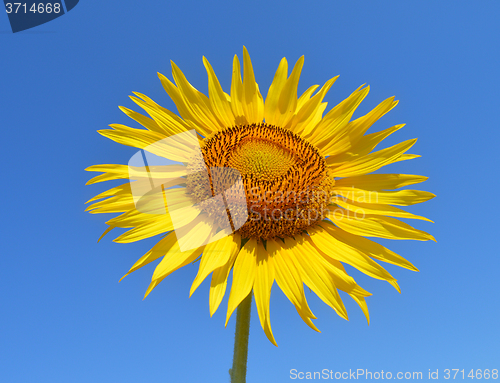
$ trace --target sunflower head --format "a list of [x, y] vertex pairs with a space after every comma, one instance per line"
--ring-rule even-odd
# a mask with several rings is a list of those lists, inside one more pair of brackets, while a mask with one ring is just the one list
[[[271, 238], [292, 236], [301, 233], [308, 227], [323, 219], [335, 179], [327, 173], [325, 161], [317, 149], [297, 135], [282, 128], [262, 123], [232, 127], [222, 130], [203, 142], [202, 148], [203, 158], [196, 167], [195, 177], [187, 177], [188, 190], [191, 190], [194, 198], [204, 203], [219, 191], [229, 190], [225, 197], [234, 200], [236, 194], [242, 195], [239, 190], [231, 190], [234, 179], [230, 175], [235, 173], [241, 175], [247, 209], [249, 216], [246, 223], [236, 231], [244, 238], [253, 238], [264, 240]], [[236, 173], [225, 169], [226, 177], [212, 177], [212, 182], [200, 182], [200, 174], [208, 174], [205, 168], [235, 169]], [[210, 211], [214, 218], [222, 216], [220, 211]]]
[[[158, 243], [132, 266], [126, 275], [161, 257], [146, 295], [171, 273], [201, 257], [198, 272], [191, 289], [191, 293], [212, 273], [209, 299], [211, 315], [216, 311], [224, 296], [228, 279], [232, 270], [232, 285], [229, 297], [226, 323], [236, 307], [253, 291], [261, 324], [267, 336], [276, 345], [270, 324], [269, 299], [274, 282], [280, 287], [307, 325], [317, 330], [312, 321], [315, 317], [308, 305], [304, 291], [304, 283], [342, 317], [348, 317], [338, 291], [344, 291], [358, 303], [368, 319], [365, 298], [371, 294], [359, 286], [345, 271], [344, 264], [350, 265], [371, 277], [387, 281], [399, 290], [398, 281], [376, 261], [389, 263], [413, 270], [417, 270], [409, 261], [367, 237], [395, 239], [434, 240], [430, 235], [398, 219], [430, 220], [410, 213], [398, 207], [416, 204], [434, 197], [432, 193], [399, 188], [424, 181], [426, 177], [404, 174], [374, 173], [384, 166], [419, 156], [406, 153], [417, 140], [411, 140], [383, 149], [376, 148], [386, 137], [400, 129], [403, 124], [367, 134], [368, 129], [397, 104], [393, 97], [386, 99], [364, 116], [352, 120], [353, 113], [369, 91], [369, 87], [360, 87], [325, 114], [327, 106], [324, 97], [337, 78], [333, 78], [320, 87], [315, 84], [298, 97], [297, 86], [304, 61], [300, 58], [289, 74], [287, 59], [281, 61], [265, 100], [259, 91], [248, 52], [244, 47], [242, 78], [239, 58], [234, 58], [231, 88], [228, 94], [223, 90], [208, 60], [202, 58], [208, 75], [208, 97], [193, 87], [176, 65], [172, 63], [173, 82], [159, 73], [163, 87], [177, 106], [179, 116], [162, 107], [146, 96], [136, 93], [132, 100], [146, 112], [146, 116], [127, 108], [120, 109], [144, 128], [139, 129], [116, 124], [98, 133], [119, 143], [148, 151], [170, 162], [154, 166], [96, 165], [86, 170], [103, 172], [88, 183], [115, 179], [126, 179], [125, 183], [95, 196], [88, 209], [93, 213], [121, 213], [108, 221], [108, 231], [116, 227], [129, 229], [116, 238], [115, 242], [130, 242], [162, 234]], [[180, 137], [193, 130], [194, 134], [190, 143]], [[167, 147], [157, 144], [166, 139], [172, 140]]]

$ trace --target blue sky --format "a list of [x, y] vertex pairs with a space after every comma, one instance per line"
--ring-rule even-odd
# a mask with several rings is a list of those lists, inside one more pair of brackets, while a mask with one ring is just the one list
[[265, 95], [282, 56], [293, 62], [306, 55], [299, 91], [340, 75], [326, 99], [333, 106], [365, 82], [372, 90], [355, 115], [359, 116], [394, 94], [401, 103], [372, 128], [376, 131], [402, 122], [408, 125], [388, 139], [388, 145], [418, 136], [419, 140], [412, 150], [423, 158], [391, 165], [389, 171], [430, 176], [421, 186], [438, 197], [409, 211], [431, 218], [436, 223], [418, 222], [414, 226], [432, 233], [438, 242], [381, 241], [419, 267], [420, 273], [387, 266], [400, 283], [402, 295], [389, 285], [348, 268], [361, 286], [374, 294], [367, 299], [372, 321], [368, 327], [361, 311], [349, 297], [344, 300], [351, 320], [343, 320], [311, 293], [308, 297], [321, 335], [306, 326], [275, 284], [271, 298], [271, 318], [278, 349], [266, 339], [255, 314], [252, 318], [247, 382], [289, 382], [291, 369], [307, 371], [363, 369], [396, 372], [439, 370], [439, 380], [443, 380], [444, 369], [500, 369], [499, 318], [498, 198], [499, 92], [500, 3], [496, 1], [413, 2], [391, 1], [367, 1], [141, 2], [125, 0], [119, 2], [81, 1], [69, 14], [25, 32], [11, 34], [6, 13], [0, 16], [0, 96], [2, 131], [2, 268], [0, 280], [0, 382], [226, 382], [231, 364], [235, 316], [224, 329], [224, 308], [209, 318], [207, 282], [188, 299], [190, 285], [196, 274], [196, 265], [187, 267], [166, 278], [146, 300], [142, 300], [154, 267], [142, 268], [118, 284], [119, 277], [154, 244], [155, 238], [126, 245], [113, 243], [110, 236], [97, 244], [107, 217], [84, 213], [84, 202], [109, 186], [102, 184], [83, 186], [92, 175], [82, 169], [99, 163], [126, 163], [136, 150], [113, 143], [95, 132], [112, 123], [132, 123], [117, 106], [135, 107], [127, 95], [139, 90], [167, 108], [176, 109], [161, 87], [156, 71], [170, 76], [169, 59], [178, 64], [193, 85], [206, 92], [207, 82], [201, 56], [208, 57], [225, 90], [229, 90], [232, 58], [245, 45], [250, 52], [261, 91]]

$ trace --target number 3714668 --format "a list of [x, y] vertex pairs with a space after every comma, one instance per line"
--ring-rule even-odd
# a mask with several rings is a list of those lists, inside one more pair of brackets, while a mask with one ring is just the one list
[[469, 371], [464, 369], [444, 369], [444, 379], [468, 379], [466, 378], [475, 379], [498, 379], [498, 369], [491, 369], [493, 370], [487, 369], [482, 370], [480, 369], [473, 369]]
[[35, 13], [61, 13], [61, 3], [34, 3], [30, 6], [25, 3], [6, 3], [6, 12], [10, 14], [11, 13], [26, 13], [30, 12]]

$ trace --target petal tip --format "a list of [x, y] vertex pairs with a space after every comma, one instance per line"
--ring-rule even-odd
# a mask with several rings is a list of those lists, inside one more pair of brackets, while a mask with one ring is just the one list
[[123, 276], [122, 276], [118, 282], [120, 283], [124, 278], [130, 274], [130, 272], [127, 273]]

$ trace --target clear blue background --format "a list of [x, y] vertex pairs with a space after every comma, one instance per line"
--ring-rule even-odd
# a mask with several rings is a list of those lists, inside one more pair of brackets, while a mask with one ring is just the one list
[[112, 243], [111, 236], [97, 244], [107, 216], [84, 214], [84, 202], [110, 185], [83, 186], [92, 175], [83, 169], [95, 163], [125, 163], [136, 150], [113, 143], [95, 132], [111, 123], [133, 124], [116, 106], [136, 107], [127, 96], [136, 90], [175, 110], [156, 76], [157, 70], [170, 76], [169, 61], [174, 59], [194, 85], [206, 93], [206, 77], [201, 55], [209, 58], [225, 90], [229, 89], [233, 54], [241, 56], [243, 44], [249, 49], [262, 93], [266, 94], [280, 59], [285, 56], [292, 62], [306, 55], [300, 91], [340, 74], [327, 99], [332, 106], [365, 82], [373, 88], [356, 115], [367, 112], [385, 98], [395, 95], [402, 102], [372, 128], [378, 130], [403, 122], [408, 125], [388, 140], [388, 145], [418, 136], [419, 140], [411, 151], [424, 157], [391, 165], [390, 171], [430, 176], [421, 188], [436, 193], [437, 198], [408, 210], [430, 217], [435, 223], [415, 222], [416, 227], [433, 233], [439, 242], [383, 242], [415, 264], [421, 271], [417, 273], [387, 265], [387, 269], [401, 282], [401, 296], [390, 285], [348, 269], [361, 285], [374, 294], [368, 300], [372, 323], [368, 326], [356, 303], [345, 296], [350, 321], [343, 320], [312, 294], [308, 297], [322, 334], [309, 330], [275, 284], [271, 300], [272, 325], [279, 347], [270, 344], [253, 315], [248, 364], [248, 382], [290, 382], [290, 370], [306, 371], [363, 369], [395, 372], [439, 370], [440, 381], [446, 368], [473, 369], [500, 368], [498, 214], [499, 83], [499, 1], [312, 1], [265, 1], [244, 2], [148, 1], [81, 1], [71, 12], [47, 24], [12, 35], [6, 14], [0, 14], [0, 98], [2, 177], [0, 303], [0, 382], [227, 382], [232, 355], [235, 316], [224, 329], [226, 299], [214, 318], [209, 318], [207, 281], [188, 299], [189, 288], [198, 268], [194, 264], [171, 275], [143, 302], [154, 265], [139, 270], [118, 284], [119, 277], [156, 242], [154, 238], [127, 245]]

